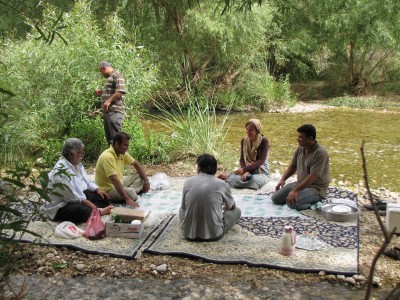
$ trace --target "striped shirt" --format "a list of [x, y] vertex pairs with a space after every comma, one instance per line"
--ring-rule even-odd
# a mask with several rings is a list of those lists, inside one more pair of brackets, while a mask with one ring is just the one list
[[121, 92], [123, 95], [119, 98], [121, 99], [114, 100], [108, 109], [111, 111], [114, 110], [124, 111], [124, 106], [123, 102], [124, 98], [124, 94], [126, 94], [125, 83], [125, 81], [123, 75], [119, 71], [115, 70], [113, 70], [109, 77], [106, 78], [106, 82], [103, 88], [103, 91], [100, 99], [102, 104], [106, 101], [116, 92]]

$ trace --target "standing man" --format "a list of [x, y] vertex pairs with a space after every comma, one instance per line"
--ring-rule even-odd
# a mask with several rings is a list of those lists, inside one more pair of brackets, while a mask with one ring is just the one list
[[106, 78], [106, 82], [102, 90], [98, 89], [95, 90], [95, 94], [100, 97], [103, 113], [104, 130], [106, 135], [107, 143], [111, 146], [115, 134], [121, 131], [122, 124], [125, 118], [125, 110], [123, 102], [124, 100], [124, 95], [126, 93], [124, 76], [118, 71], [113, 69], [111, 63], [103, 61], [98, 64], [100, 73]]
[[[329, 170], [329, 157], [327, 151], [316, 142], [316, 130], [313, 125], [307, 124], [297, 128], [298, 135], [297, 139], [299, 146], [295, 153], [291, 163], [285, 173], [276, 186], [276, 191], [272, 197], [272, 201], [276, 204], [287, 204], [291, 209], [304, 210], [310, 208], [311, 205], [319, 201], [326, 196], [330, 179]], [[290, 183], [285, 186], [285, 181], [297, 171], [297, 182]]]
[[197, 159], [197, 169], [198, 175], [187, 180], [184, 185], [181, 206], [179, 212], [179, 218], [181, 223], [183, 236], [190, 240], [199, 241], [215, 241], [221, 239], [226, 232], [238, 221], [241, 215], [241, 210], [237, 208], [233, 198], [228, 184], [224, 181], [214, 176], [217, 170], [217, 161], [212, 155], [206, 154], [202, 154]]
[[[128, 206], [139, 207], [139, 205], [135, 202], [138, 198], [137, 194], [143, 192], [145, 193], [149, 191], [150, 187], [149, 180], [144, 169], [127, 151], [129, 147], [130, 136], [123, 132], [119, 132], [114, 137], [112, 146], [103, 152], [97, 161], [95, 173], [95, 182], [103, 190], [107, 192], [111, 200], [116, 202], [125, 201]], [[123, 176], [124, 166], [128, 166], [132, 166], [136, 169], [137, 173], [129, 176]]]

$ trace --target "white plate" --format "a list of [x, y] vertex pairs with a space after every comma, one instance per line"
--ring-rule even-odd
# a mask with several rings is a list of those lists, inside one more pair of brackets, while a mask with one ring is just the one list
[[357, 207], [357, 204], [353, 201], [348, 199], [338, 198], [334, 198], [333, 200], [332, 198], [330, 202], [333, 204], [343, 204], [354, 207]]
[[349, 206], [345, 205], [336, 205], [332, 207], [332, 212], [337, 213], [349, 213], [351, 212], [351, 208]]

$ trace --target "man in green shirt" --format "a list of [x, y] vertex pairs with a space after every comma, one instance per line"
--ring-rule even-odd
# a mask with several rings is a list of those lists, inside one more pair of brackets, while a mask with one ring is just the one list
[[[276, 186], [276, 190], [272, 197], [272, 201], [276, 204], [287, 204], [290, 208], [300, 210], [308, 209], [313, 204], [319, 201], [326, 196], [330, 179], [329, 170], [329, 157], [327, 152], [316, 140], [316, 130], [313, 125], [307, 124], [297, 128], [298, 135], [297, 140], [299, 145], [288, 168]], [[297, 182], [290, 183], [285, 185], [286, 180], [297, 172]]]

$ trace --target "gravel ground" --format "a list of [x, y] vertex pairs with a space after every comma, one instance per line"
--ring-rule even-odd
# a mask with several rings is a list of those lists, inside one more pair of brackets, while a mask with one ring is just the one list
[[[363, 187], [353, 187], [358, 193], [360, 208], [360, 277], [348, 278], [326, 274], [297, 273], [272, 269], [249, 267], [245, 265], [224, 265], [208, 263], [198, 260], [169, 256], [142, 254], [138, 259], [129, 260], [89, 254], [65, 248], [56, 248], [26, 244], [16, 254], [22, 267], [18, 274], [14, 274], [0, 292], [0, 299], [135, 299], [139, 298], [146, 299], [362, 299], [365, 294], [366, 282], [372, 260], [384, 238], [373, 213], [365, 210], [362, 205], [368, 203]], [[379, 258], [374, 275], [376, 286], [373, 290], [374, 299], [383, 299], [400, 281], [400, 272], [399, 261], [383, 255]], [[195, 169], [193, 160], [167, 165], [145, 166], [149, 176], [161, 171], [172, 177], [194, 176]], [[381, 189], [373, 192], [380, 198], [392, 202], [400, 202], [399, 194]], [[321, 109], [317, 103], [316, 106], [301, 103], [292, 108], [293, 112]], [[391, 245], [400, 246], [400, 236], [394, 236]], [[386, 217], [381, 216], [383, 223]]]

